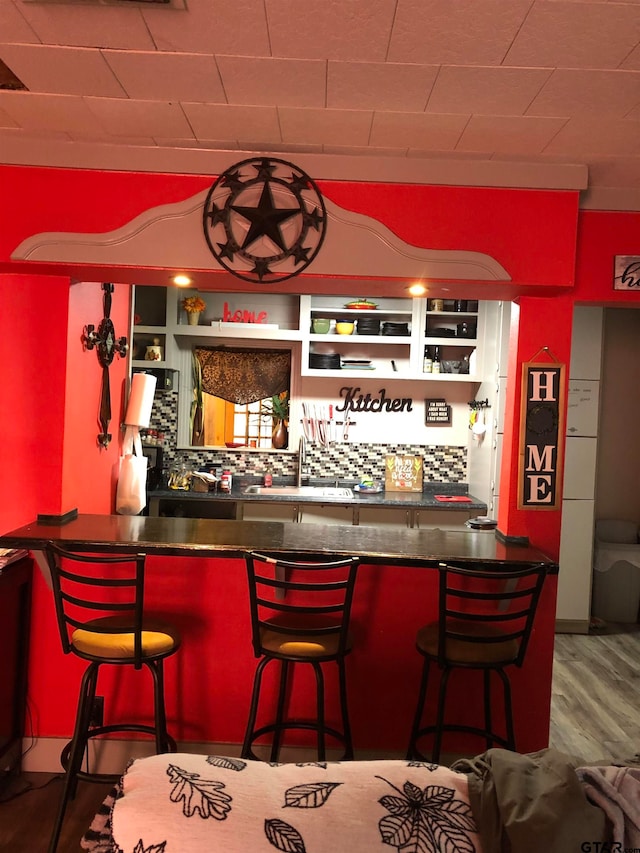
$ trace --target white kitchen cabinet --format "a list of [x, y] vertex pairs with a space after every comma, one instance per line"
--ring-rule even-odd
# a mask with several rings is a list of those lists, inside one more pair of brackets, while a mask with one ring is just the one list
[[354, 519], [355, 523], [361, 526], [367, 526], [404, 528], [411, 527], [413, 522], [413, 510], [409, 508], [375, 507], [359, 506], [355, 508]]
[[[335, 296], [300, 296], [300, 327], [302, 335], [302, 354], [301, 373], [306, 376], [339, 377], [362, 377], [371, 375], [378, 379], [422, 379], [435, 382], [479, 382], [481, 378], [481, 365], [476, 355], [477, 370], [474, 375], [444, 371], [439, 374], [422, 372], [425, 346], [440, 347], [442, 361], [452, 372], [456, 365], [469, 360], [477, 345], [483, 315], [481, 310], [458, 312], [453, 310], [437, 312], [427, 310], [428, 300], [419, 298], [381, 298], [372, 309], [348, 309], [344, 307], [350, 300], [346, 297], [342, 300]], [[310, 355], [339, 354], [342, 367], [333, 369], [321, 369], [310, 366]], [[358, 334], [357, 322], [361, 319], [380, 320], [380, 334]], [[336, 323], [339, 319], [356, 323], [353, 334], [343, 335], [336, 333]], [[313, 333], [313, 319], [325, 318], [330, 320], [330, 331], [325, 334]], [[385, 323], [406, 325], [407, 334], [384, 334]], [[470, 327], [473, 337], [460, 334], [457, 327], [464, 322]], [[442, 328], [442, 336], [436, 333]]]
[[242, 502], [242, 520], [251, 521], [297, 522], [299, 509], [298, 505], [290, 502], [276, 502], [254, 501], [254, 502]]
[[300, 523], [311, 523], [331, 525], [353, 525], [353, 506], [349, 506], [334, 504], [322, 504], [308, 503], [300, 506], [299, 519]]
[[559, 557], [560, 570], [558, 580], [556, 616], [557, 630], [579, 633], [588, 633], [590, 617], [593, 556], [594, 500], [564, 499], [562, 503], [562, 524]]

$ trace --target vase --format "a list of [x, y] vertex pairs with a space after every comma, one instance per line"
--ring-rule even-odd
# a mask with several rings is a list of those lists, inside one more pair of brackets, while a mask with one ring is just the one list
[[272, 447], [276, 449], [281, 449], [286, 448], [288, 441], [288, 431], [284, 421], [280, 419], [277, 421], [272, 434]]
[[198, 325], [199, 323], [200, 312], [193, 311], [195, 312], [187, 312], [188, 322], [189, 325]]

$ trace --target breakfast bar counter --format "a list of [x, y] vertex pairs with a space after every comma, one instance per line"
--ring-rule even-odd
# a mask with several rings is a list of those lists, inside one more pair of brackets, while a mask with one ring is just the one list
[[548, 564], [550, 572], [557, 571], [557, 564], [532, 547], [500, 542], [493, 531], [445, 531], [437, 529], [387, 529], [359, 526], [298, 525], [276, 522], [255, 522], [186, 518], [82, 514], [64, 524], [48, 524], [36, 521], [0, 536], [0, 546], [41, 550], [49, 540], [71, 549], [84, 549], [106, 553], [143, 551], [149, 554], [195, 557], [240, 557], [250, 549], [307, 554], [331, 553], [358, 556], [364, 563], [428, 567], [447, 560], [478, 562], [529, 564], [543, 562]]
[[[225, 751], [242, 741], [248, 711], [255, 660], [251, 644], [247, 577], [243, 555], [249, 549], [310, 556], [330, 553], [361, 557], [352, 610], [353, 649], [347, 664], [351, 717], [356, 757], [404, 756], [418, 689], [421, 659], [414, 646], [417, 630], [437, 615], [439, 562], [477, 563], [491, 569], [512, 564], [527, 565], [544, 562], [548, 570], [524, 667], [512, 672], [513, 704], [518, 750], [527, 753], [548, 746], [558, 564], [532, 547], [501, 542], [493, 531], [382, 528], [372, 526], [305, 524], [188, 518], [82, 514], [62, 524], [36, 521], [0, 536], [0, 546], [27, 548], [37, 556], [50, 540], [72, 550], [106, 553], [146, 552], [145, 603], [151, 610], [178, 627], [183, 644], [165, 674], [170, 731], [181, 745], [198, 744], [198, 751]], [[62, 738], [72, 730], [76, 686], [69, 666], [59, 665], [31, 669], [30, 690], [36, 695], [69, 696], [69, 701], [39, 703], [39, 735]], [[55, 637], [55, 615], [45, 570], [37, 580], [38, 618], [32, 628], [41, 636], [40, 644]], [[452, 688], [450, 700], [465, 714], [472, 714], [482, 700], [474, 672], [465, 674]], [[124, 680], [117, 693], [124, 712], [136, 712], [137, 687]], [[315, 686], [310, 683], [298, 693], [297, 715], [305, 718], [315, 703]], [[460, 743], [460, 750], [475, 755], [484, 747], [476, 742], [471, 745]], [[337, 714], [333, 689], [327, 715]]]

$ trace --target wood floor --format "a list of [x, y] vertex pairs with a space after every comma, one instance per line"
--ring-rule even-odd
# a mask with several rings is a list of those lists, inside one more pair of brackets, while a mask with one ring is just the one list
[[[610, 625], [600, 631], [587, 635], [557, 634], [555, 646], [550, 741], [550, 746], [574, 757], [582, 764], [640, 760], [640, 625]], [[0, 853], [45, 853], [62, 786], [61, 778], [46, 774], [21, 774], [0, 792]], [[70, 804], [57, 853], [81, 853], [79, 842], [111, 786], [80, 783], [76, 800]]]

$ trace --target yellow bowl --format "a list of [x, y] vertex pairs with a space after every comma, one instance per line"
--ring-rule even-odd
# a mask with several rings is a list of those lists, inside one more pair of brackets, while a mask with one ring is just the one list
[[349, 335], [353, 334], [355, 326], [354, 322], [344, 322], [338, 321], [335, 326], [336, 332], [343, 335]]

